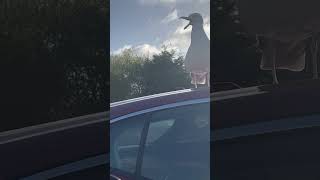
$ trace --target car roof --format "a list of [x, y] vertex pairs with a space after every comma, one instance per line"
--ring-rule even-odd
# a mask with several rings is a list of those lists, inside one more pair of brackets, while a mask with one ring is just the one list
[[236, 97], [252, 95], [258, 94], [263, 92], [258, 86], [253, 87], [243, 88], [239, 89], [222, 91], [218, 92], [210, 93], [210, 89], [206, 87], [193, 89], [188, 89], [168, 92], [145, 96], [117, 102], [111, 103], [110, 108], [111, 108], [110, 119], [112, 119], [132, 113], [155, 107], [176, 103], [201, 99], [205, 99], [207, 98], [213, 101], [231, 98]]
[[[294, 81], [281, 83], [277, 85], [271, 84], [223, 91], [210, 93], [209, 88], [189, 89], [158, 94], [112, 103], [110, 107], [111, 108], [110, 119], [112, 119], [132, 113], [159, 106], [185, 101], [208, 98], [215, 104], [222, 104], [223, 108], [228, 108], [227, 105], [231, 108], [236, 108], [234, 102], [241, 102], [241, 107], [237, 109], [233, 109], [231, 110], [239, 113], [236, 115], [241, 115], [240, 109], [246, 111], [248, 110], [242, 108], [252, 108], [253, 112], [256, 109], [258, 113], [263, 108], [268, 108], [267, 103], [270, 107], [272, 104], [276, 106], [281, 104], [287, 107], [281, 107], [276, 111], [269, 112], [281, 116], [282, 113], [286, 114], [290, 114], [290, 108], [295, 109], [296, 103], [287, 104], [288, 100], [300, 99], [298, 101], [302, 101], [306, 104], [296, 112], [315, 112], [315, 106], [310, 105], [316, 101], [320, 101], [320, 80], [314, 80], [310, 80]], [[220, 109], [220, 112], [214, 112], [224, 116], [220, 113], [228, 113]], [[229, 117], [234, 117], [229, 112]], [[309, 104], [306, 100], [312, 101]], [[248, 99], [248, 104], [245, 99], [244, 98]], [[285, 98], [287, 102], [283, 102]]]
[[186, 101], [190, 101], [200, 99], [210, 98], [211, 101], [216, 101], [220, 100], [233, 98], [237, 97], [253, 95], [259, 94], [265, 92], [258, 86], [254, 86], [252, 87], [248, 87], [239, 89], [219, 91], [217, 92], [210, 92], [211, 89], [207, 87], [198, 88], [194, 89], [187, 89], [162, 93], [151, 95], [130, 99], [112, 103], [110, 105], [111, 111], [110, 116], [110, 120], [124, 115], [143, 110], [159, 106]]
[[148, 109], [159, 106], [186, 101], [199, 99], [210, 98], [210, 92], [209, 88], [199, 88], [197, 89], [188, 89], [163, 93], [152, 95], [141, 97], [123, 101], [112, 103], [110, 106], [111, 113], [110, 114], [110, 119], [113, 119], [124, 115], [143, 110]]

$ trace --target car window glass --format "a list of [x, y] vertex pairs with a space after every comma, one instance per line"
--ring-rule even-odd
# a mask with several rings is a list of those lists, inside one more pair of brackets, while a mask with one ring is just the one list
[[148, 130], [147, 141], [144, 151], [142, 169], [142, 176], [155, 180], [161, 180], [165, 179], [169, 180], [174, 179], [195, 179], [210, 180], [209, 172], [210, 173], [209, 163], [210, 161], [210, 125], [209, 121], [210, 111], [209, 103], [203, 103], [201, 104], [197, 104], [172, 108], [155, 112], [153, 113], [151, 122]]
[[137, 158], [142, 131], [144, 126], [145, 121], [147, 116], [145, 115], [138, 115], [140, 116], [131, 117], [111, 124], [110, 133], [110, 167], [121, 170], [126, 172], [133, 173], [135, 172]]
[[173, 118], [169, 119], [165, 119], [161, 121], [154, 121], [150, 122], [148, 133], [148, 137], [146, 143], [147, 144], [153, 143], [153, 142], [159, 138], [169, 130], [173, 125], [175, 121], [175, 119], [171, 119]]

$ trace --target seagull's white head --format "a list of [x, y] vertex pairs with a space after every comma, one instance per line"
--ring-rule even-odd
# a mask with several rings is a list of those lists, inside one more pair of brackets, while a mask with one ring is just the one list
[[203, 26], [203, 19], [201, 15], [202, 14], [197, 13], [193, 13], [191, 14], [187, 17], [179, 17], [182, 19], [189, 20], [189, 24], [183, 28], [186, 29], [188, 26], [193, 25], [191, 26], [198, 25]]

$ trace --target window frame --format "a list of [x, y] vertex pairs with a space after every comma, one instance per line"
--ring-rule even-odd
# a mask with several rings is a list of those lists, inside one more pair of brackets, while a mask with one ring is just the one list
[[[137, 121], [139, 120], [134, 118], [138, 116], [142, 116], [146, 119], [140, 121], [143, 121], [142, 124], [141, 136], [139, 142], [138, 152], [136, 161], [135, 170], [132, 174], [135, 177], [136, 177], [138, 165], [140, 154], [142, 153], [141, 151], [141, 147], [143, 144], [143, 139], [147, 139], [145, 138], [144, 137], [146, 132], [146, 128], [149, 126], [146, 126], [146, 123], [148, 123], [150, 119], [151, 115], [151, 113], [141, 113], [143, 114], [138, 114], [133, 116], [127, 117], [126, 117], [122, 120], [127, 121]], [[112, 125], [113, 126], [115, 126], [119, 123], [124, 121], [117, 121], [117, 123], [112, 123], [110, 120], [110, 129]], [[112, 169], [111, 165], [110, 168]], [[110, 151], [109, 154], [111, 154]], [[131, 174], [132, 173], [128, 172], [129, 173]], [[110, 162], [110, 157], [109, 160]], [[121, 117], [123, 117], [122, 115]]]
[[99, 155], [83, 159], [62, 165], [48, 170], [42, 171], [38, 173], [25, 177], [19, 179], [22, 180], [29, 180], [48, 179], [53, 178], [65, 175], [69, 173], [72, 173], [91, 168], [102, 165], [107, 165], [109, 162], [109, 154], [101, 154]]
[[309, 128], [320, 127], [320, 114], [305, 115], [275, 119], [268, 121], [260, 122], [243, 125], [227, 128], [217, 129], [211, 130], [211, 140], [212, 142], [229, 140], [234, 139], [245, 137], [249, 137], [266, 134], [270, 134], [280, 132], [286, 132], [294, 130]]

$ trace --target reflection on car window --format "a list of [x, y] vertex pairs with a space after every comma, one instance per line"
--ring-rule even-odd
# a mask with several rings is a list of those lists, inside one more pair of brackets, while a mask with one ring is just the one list
[[137, 158], [141, 136], [141, 135], [146, 117], [145, 115], [142, 115], [130, 118], [129, 118], [116, 123], [112, 124], [110, 130], [110, 164], [111, 168], [115, 168], [126, 172], [133, 173], [135, 172]]
[[169, 130], [173, 125], [175, 121], [175, 119], [165, 119], [162, 121], [151, 122], [149, 126], [149, 130], [148, 137], [146, 143], [148, 144], [152, 143], [159, 138]]
[[142, 176], [155, 180], [160, 180], [165, 179], [169, 180], [178, 179], [195, 179], [210, 180], [210, 170], [209, 166], [210, 158], [210, 126], [209, 119], [210, 107], [209, 103], [203, 103], [163, 110], [153, 113], [148, 132], [147, 142], [153, 142], [145, 145], [142, 168]]

